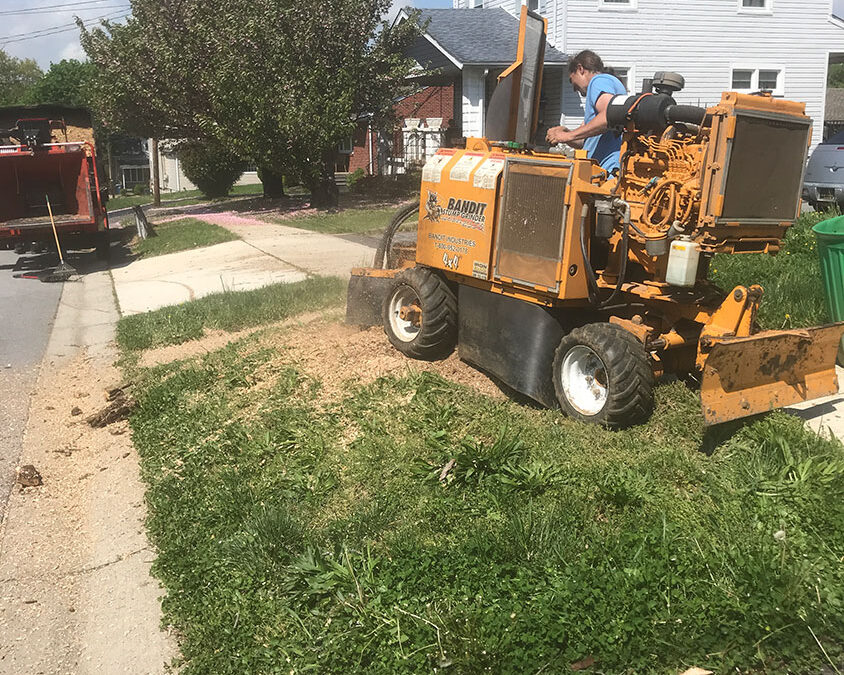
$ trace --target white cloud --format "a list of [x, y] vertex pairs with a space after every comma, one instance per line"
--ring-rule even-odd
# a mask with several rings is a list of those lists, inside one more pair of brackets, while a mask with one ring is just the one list
[[59, 60], [68, 59], [86, 60], [86, 55], [78, 39], [68, 43], [62, 50], [59, 55]]

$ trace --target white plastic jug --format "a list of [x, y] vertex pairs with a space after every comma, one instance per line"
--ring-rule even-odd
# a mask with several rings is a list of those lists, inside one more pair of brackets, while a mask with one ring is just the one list
[[686, 237], [681, 237], [672, 241], [669, 254], [666, 278], [667, 283], [674, 286], [689, 287], [694, 286], [700, 258], [700, 245]]

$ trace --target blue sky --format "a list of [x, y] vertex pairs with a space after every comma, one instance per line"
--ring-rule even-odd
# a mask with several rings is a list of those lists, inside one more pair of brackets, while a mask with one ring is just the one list
[[[67, 58], [84, 58], [73, 16], [78, 16], [88, 23], [96, 25], [101, 18], [118, 19], [129, 13], [129, 0], [0, 0], [0, 47], [13, 56], [20, 58], [34, 58], [45, 71], [51, 63]], [[395, 0], [389, 18], [393, 17], [400, 7], [410, 5], [421, 8], [452, 8], [452, 0]]]

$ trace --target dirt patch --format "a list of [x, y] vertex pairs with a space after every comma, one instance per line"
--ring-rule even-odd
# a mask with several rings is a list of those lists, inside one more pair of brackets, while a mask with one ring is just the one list
[[503, 398], [504, 394], [490, 378], [459, 360], [456, 352], [443, 361], [428, 362], [409, 359], [397, 351], [388, 341], [381, 327], [373, 327], [362, 330], [336, 321], [320, 320], [273, 334], [268, 341], [285, 354], [285, 359], [298, 363], [306, 373], [321, 381], [327, 395], [334, 398], [345, 391], [344, 384], [349, 380], [364, 384], [371, 382], [382, 376], [402, 375], [410, 371], [433, 371], [451, 381], [465, 385], [492, 397]]
[[382, 376], [401, 375], [411, 372], [426, 371], [436, 372], [447, 380], [471, 387], [481, 393], [495, 398], [504, 398], [505, 394], [488, 376], [459, 360], [456, 352], [445, 360], [433, 362], [413, 360], [402, 355], [388, 341], [381, 326], [362, 329], [342, 323], [342, 311], [333, 310], [328, 312], [310, 312], [272, 324], [236, 332], [209, 331], [200, 339], [144, 352], [140, 360], [140, 366], [150, 367], [203, 355], [222, 348], [235, 341], [260, 331], [265, 332], [259, 342], [247, 352], [259, 346], [270, 347], [278, 351], [284, 361], [298, 364], [306, 374], [321, 382], [325, 393], [330, 398], [335, 398], [345, 393], [347, 381], [366, 384]]
[[271, 330], [291, 326], [305, 324], [328, 317], [339, 316], [339, 310], [329, 312], [309, 312], [271, 324], [259, 326], [233, 332], [206, 329], [202, 338], [175, 345], [166, 346], [145, 351], [140, 358], [139, 365], [147, 368], [204, 355], [222, 348], [233, 342], [262, 330]]
[[8, 637], [0, 647], [0, 673], [47, 672], [164, 672], [169, 648], [160, 648], [159, 641], [167, 641], [156, 629], [160, 619], [157, 586], [151, 585], [147, 572], [154, 555], [144, 535], [144, 490], [138, 474], [137, 458], [125, 420], [94, 430], [84, 418], [106, 404], [105, 390], [119, 381], [119, 374], [112, 366], [82, 354], [62, 365], [44, 364], [34, 393], [20, 463], [34, 466], [42, 480], [23, 484], [10, 495], [8, 512], [0, 530], [0, 591], [5, 606], [0, 614], [0, 633]]

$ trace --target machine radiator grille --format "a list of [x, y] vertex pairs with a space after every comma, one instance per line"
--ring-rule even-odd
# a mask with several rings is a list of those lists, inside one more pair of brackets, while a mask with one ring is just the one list
[[503, 183], [501, 215], [499, 219], [496, 276], [556, 289], [558, 285], [557, 271], [562, 253], [562, 241], [565, 218], [565, 192], [571, 166], [558, 164], [554, 166], [523, 162], [509, 162]]
[[739, 114], [737, 118], [735, 136], [729, 158], [729, 166], [724, 187], [724, 204], [721, 218], [727, 220], [764, 219], [778, 221], [785, 221], [795, 219], [801, 193], [803, 172], [810, 131], [810, 123], [801, 119], [786, 121]]

